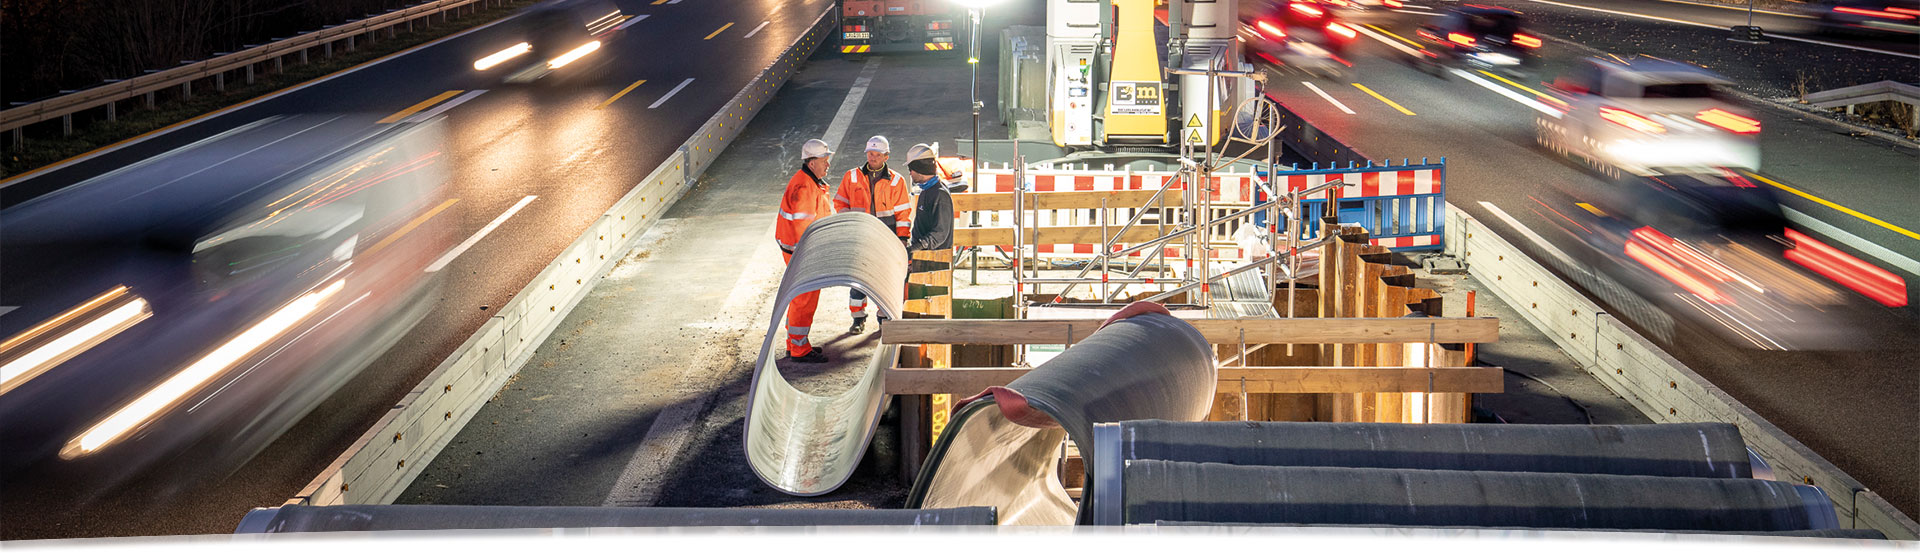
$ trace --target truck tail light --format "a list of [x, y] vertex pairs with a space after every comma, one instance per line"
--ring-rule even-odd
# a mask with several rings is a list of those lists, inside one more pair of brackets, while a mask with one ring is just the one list
[[1630, 111], [1607, 107], [1600, 107], [1599, 112], [1600, 117], [1609, 122], [1637, 131], [1650, 134], [1661, 134], [1665, 132], [1664, 126], [1654, 121], [1639, 115]]
[[865, 25], [856, 25], [851, 24], [843, 26], [843, 32], [864, 32], [867, 30]]
[[1759, 121], [1714, 108], [1696, 113], [1696, 119], [1703, 122], [1737, 134], [1756, 134], [1762, 129]]
[[1449, 33], [1447, 36], [1448, 40], [1462, 46], [1473, 46], [1477, 41], [1475, 38], [1461, 33]]
[[1337, 22], [1327, 24], [1326, 28], [1328, 31], [1349, 40], [1357, 38], [1358, 34], [1354, 28]]
[[1312, 5], [1301, 3], [1291, 3], [1289, 8], [1308, 17], [1318, 18], [1325, 15], [1324, 11]]
[[1278, 26], [1269, 21], [1262, 20], [1257, 23], [1258, 29], [1264, 34], [1273, 39], [1284, 39], [1288, 35]]
[[1398, 0], [1384, 0], [1383, 4], [1390, 8], [1398, 9], [1404, 7], [1404, 3]]
[[1513, 37], [1514, 44], [1529, 48], [1539, 48], [1543, 43], [1539, 38], [1529, 35], [1517, 33]]

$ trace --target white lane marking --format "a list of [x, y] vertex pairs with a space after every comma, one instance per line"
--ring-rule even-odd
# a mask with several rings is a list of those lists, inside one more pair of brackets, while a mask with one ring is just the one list
[[1423, 56], [1421, 51], [1410, 47], [1398, 41], [1382, 35], [1372, 30], [1368, 29], [1366, 25], [1349, 25], [1353, 28], [1375, 40], [1409, 55], [1417, 57]]
[[1524, 96], [1516, 92], [1483, 79], [1468, 72], [1455, 68], [1450, 68], [1449, 71], [1454, 74], [1520, 103], [1557, 119], [1562, 117], [1562, 112], [1535, 100]]
[[880, 62], [881, 57], [871, 57], [867, 61], [826, 131], [822, 139], [831, 148], [837, 150], [846, 133], [855, 113], [862, 102]]
[[3, 316], [8, 313], [20, 308], [19, 306], [0, 306], [0, 316]]
[[1355, 114], [1355, 112], [1310, 82], [1302, 81], [1301, 83], [1310, 89], [1324, 99], [1345, 113], [1351, 115]]
[[1916, 275], [1920, 275], [1920, 262], [1904, 256], [1882, 246], [1844, 231], [1832, 225], [1789, 207], [1781, 206], [1788, 220], [1806, 227], [1813, 231], [1835, 239], [1879, 260]]
[[[603, 501], [602, 506], [637, 507], [654, 505], [676, 461], [695, 432], [699, 417], [712, 402], [719, 390], [703, 385], [708, 377], [699, 372], [686, 372], [678, 378], [679, 384], [664, 391], [700, 391], [696, 397], [672, 404], [658, 414], [613, 487]], [[779, 270], [773, 238], [774, 226], [769, 225], [756, 244], [760, 245], [734, 284], [728, 297], [713, 315], [722, 315], [730, 324], [713, 328], [718, 337], [724, 338], [733, 333], [741, 333], [740, 342], [751, 341], [754, 319], [763, 315], [772, 317], [756, 308], [764, 298], [766, 287], [777, 282]], [[708, 341], [691, 360], [696, 361], [732, 360], [724, 354], [736, 341]], [[667, 226], [656, 225], [649, 233], [667, 233]]]
[[470, 237], [446, 253], [427, 268], [425, 272], [435, 272], [441, 270], [459, 256], [497, 228], [523, 208], [536, 199], [538, 195], [529, 195], [523, 198], [502, 214]]
[[651, 14], [642, 14], [633, 17], [614, 28], [614, 30], [623, 30], [647, 18]]
[[1543, 251], [1555, 257], [1563, 263], [1562, 267], [1571, 269], [1582, 268], [1572, 258], [1526, 226], [1492, 203], [1487, 201], [1479, 201], [1480, 205], [1502, 221], [1512, 227], [1532, 242]]
[[220, 161], [200, 168], [190, 173], [178, 177], [127, 197], [127, 199], [135, 198], [168, 186], [187, 178], [192, 177], [215, 167], [261, 150], [335, 121], [345, 116], [336, 116], [327, 120], [263, 144]]
[[761, 30], [769, 25], [771, 21], [764, 21], [762, 23], [747, 34], [746, 34], [744, 38], [751, 38]]
[[402, 122], [415, 123], [424, 122], [478, 96], [487, 92], [484, 88], [465, 93], [426, 111], [407, 118]]
[[[1743, 12], [1748, 11], [1749, 7], [1741, 7], [1683, 0], [1658, 0], [1664, 2], [1722, 9]], [[1806, 19], [1818, 19], [1818, 17], [1799, 14], [1761, 9], [1753, 9], [1752, 11], [1756, 13], [1763, 13], [1772, 15]]]
[[654, 109], [661, 105], [696, 79], [692, 78], [687, 78], [680, 83], [663, 96], [648, 106], [648, 109]]
[[378, 62], [383, 62], [485, 29], [518, 17], [530, 11], [523, 10], [498, 20], [393, 54], [389, 57], [360, 65], [285, 89], [236, 105], [213, 112], [174, 126], [165, 128], [119, 143], [23, 174], [9, 178], [0, 183], [0, 187], [19, 182], [109, 153], [200, 123], [214, 119], [218, 116], [245, 108], [302, 90], [306, 88], [374, 66]]
[[[1692, 26], [1724, 30], [1728, 28], [1715, 25], [1656, 16], [1557, 2], [1550, 0], [1527, 0], [1531, 2], [1639, 18]], [[1873, 53], [1916, 59], [1920, 59], [1920, 55], [1916, 55], [1861, 47], [1803, 38], [1794, 36], [1768, 33], [1767, 37]]]

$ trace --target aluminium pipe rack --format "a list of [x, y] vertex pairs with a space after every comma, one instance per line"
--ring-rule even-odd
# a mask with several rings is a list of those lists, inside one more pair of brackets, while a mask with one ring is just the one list
[[898, 345], [881, 345], [862, 371], [860, 380], [844, 392], [820, 397], [797, 389], [783, 377], [775, 363], [784, 349], [786, 307], [798, 296], [830, 287], [850, 287], [865, 293], [883, 318], [901, 318], [908, 257], [893, 230], [868, 215], [843, 212], [814, 222], [800, 239], [780, 283], [767, 333], [755, 364], [749, 396], [743, 441], [750, 467], [765, 484], [790, 495], [814, 496], [832, 492], [851, 476], [872, 437], [885, 405], [884, 373], [897, 358]]

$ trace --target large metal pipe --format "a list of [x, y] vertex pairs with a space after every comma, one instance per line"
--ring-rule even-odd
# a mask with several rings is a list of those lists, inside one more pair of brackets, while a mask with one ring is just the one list
[[884, 373], [897, 357], [897, 346], [883, 344], [861, 370], [861, 380], [841, 393], [815, 396], [793, 387], [781, 374], [775, 363], [784, 350], [784, 322], [788, 305], [799, 295], [832, 287], [849, 287], [864, 292], [883, 317], [901, 317], [908, 258], [893, 230], [868, 214], [844, 213], [817, 220], [803, 234], [781, 281], [767, 332], [756, 363], [750, 389], [743, 441], [749, 465], [764, 483], [785, 493], [801, 496], [821, 495], [835, 490], [851, 475], [868, 445], [884, 405]]

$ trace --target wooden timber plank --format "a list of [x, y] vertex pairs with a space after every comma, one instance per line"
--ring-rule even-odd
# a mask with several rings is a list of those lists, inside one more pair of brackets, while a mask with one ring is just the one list
[[[1171, 191], [1155, 204], [1149, 205], [1155, 190], [1128, 190], [1124, 191], [1079, 191], [1028, 193], [1023, 201], [1025, 209], [1099, 209], [1104, 198], [1108, 209], [1134, 209], [1159, 207], [1176, 208], [1182, 206], [1183, 199], [1179, 192]], [[955, 212], [1013, 210], [1014, 205], [1013, 193], [963, 193], [952, 195]]]
[[[1309, 318], [1285, 319], [1186, 319], [1213, 344], [1240, 344], [1243, 330], [1245, 343], [1339, 344], [1436, 342], [1441, 343], [1489, 343], [1498, 341], [1498, 319], [1489, 317], [1466, 318]], [[886, 344], [973, 344], [996, 345], [1027, 344], [1061, 344], [1080, 341], [1093, 333], [1103, 321], [1096, 319], [983, 320], [892, 320], [882, 324], [882, 342]], [[912, 300], [906, 310], [915, 311]]]
[[[951, 314], [951, 295], [938, 295], [920, 299], [909, 299], [905, 301], [904, 312], [926, 315], [938, 315], [943, 316]], [[926, 322], [951, 322], [952, 320], [930, 319], [919, 321]], [[929, 344], [939, 344], [947, 342], [929, 341], [921, 341], [914, 343]], [[890, 320], [886, 323], [903, 322], [908, 320]]]
[[913, 284], [946, 287], [951, 287], [951, 270], [936, 270], [938, 271], [920, 272], [916, 272], [908, 274], [908, 282]]
[[[1398, 393], [1421, 392], [1466, 393], [1498, 393], [1504, 390], [1502, 369], [1498, 367], [1353, 367], [1274, 366], [1270, 367], [1232, 367], [1219, 369], [1219, 391], [1239, 392], [1244, 378], [1247, 393]], [[897, 367], [887, 370], [885, 391], [890, 394], [926, 394], [947, 393], [971, 395], [993, 386], [1004, 386], [1030, 370], [1025, 368], [958, 368], [934, 369]]]

